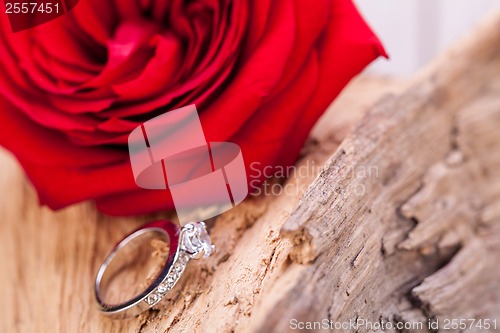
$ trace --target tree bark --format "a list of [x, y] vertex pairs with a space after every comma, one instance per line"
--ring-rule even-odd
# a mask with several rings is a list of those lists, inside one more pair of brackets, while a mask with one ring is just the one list
[[[284, 191], [277, 195], [253, 196], [211, 223], [212, 240], [218, 247], [216, 254], [208, 259], [192, 263], [170, 295], [152, 310], [136, 318], [118, 321], [101, 316], [93, 305], [93, 280], [97, 269], [114, 243], [146, 220], [167, 215], [120, 219], [101, 216], [89, 202], [56, 213], [38, 207], [35, 195], [15, 162], [4, 152], [0, 154], [2, 199], [0, 203], [2, 265], [0, 269], [0, 332], [286, 332], [305, 322], [328, 322], [335, 331], [356, 331], [352, 329], [335, 329], [335, 325], [363, 320], [372, 324], [422, 323], [422, 328], [397, 329], [393, 327], [385, 331], [415, 332], [458, 331], [445, 329], [446, 319], [496, 320], [498, 325], [487, 330], [468, 325], [463, 332], [500, 331], [500, 168], [500, 14], [496, 14], [454, 48], [435, 61], [408, 85], [393, 81], [360, 79], [350, 86], [317, 126], [293, 174], [283, 184], [276, 179], [263, 189]], [[439, 330], [428, 325], [439, 321]], [[367, 326], [361, 326], [359, 332], [369, 331]], [[381, 93], [386, 95], [375, 104]]]

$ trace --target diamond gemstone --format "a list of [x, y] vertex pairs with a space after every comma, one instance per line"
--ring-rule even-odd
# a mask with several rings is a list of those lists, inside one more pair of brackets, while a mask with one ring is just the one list
[[203, 222], [198, 223], [191, 223], [185, 226], [185, 231], [183, 240], [183, 244], [186, 251], [190, 253], [195, 255], [201, 253], [201, 251], [204, 251], [204, 257], [207, 257], [211, 255], [213, 250], [211, 240]]
[[181, 253], [179, 256], [178, 261], [177, 261], [179, 265], [182, 265], [184, 267], [187, 263], [189, 259], [184, 253]]
[[158, 293], [162, 294], [166, 292], [168, 291], [166, 290], [168, 290], [166, 286], [160, 285], [159, 285], [157, 289]]
[[153, 293], [154, 294], [149, 295], [146, 299], [146, 302], [150, 305], [152, 305], [159, 300], [159, 296], [158, 295]]

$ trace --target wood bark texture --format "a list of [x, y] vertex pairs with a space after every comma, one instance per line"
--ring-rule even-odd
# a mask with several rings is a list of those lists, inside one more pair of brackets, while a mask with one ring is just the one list
[[[93, 285], [95, 273], [113, 244], [139, 225], [162, 215], [136, 218], [111, 218], [99, 214], [89, 202], [54, 213], [38, 206], [35, 194], [13, 158], [3, 150], [0, 155], [0, 248], [2, 259], [0, 270], [0, 332], [289, 332], [294, 319], [301, 322], [329, 320], [340, 323], [359, 318], [373, 322], [423, 322], [424, 329], [399, 330], [405, 332], [437, 331], [426, 327], [428, 321], [458, 318], [495, 319], [500, 327], [500, 130], [500, 14], [490, 16], [476, 31], [434, 62], [411, 82], [403, 84], [381, 79], [358, 79], [349, 87], [316, 127], [295, 170], [285, 182], [271, 181], [266, 189], [282, 193], [249, 197], [245, 202], [210, 223], [212, 239], [218, 248], [216, 254], [206, 260], [191, 263], [176, 288], [155, 308], [136, 318], [125, 320], [112, 320], [100, 315], [94, 306]], [[464, 332], [479, 332], [478, 328], [466, 328]]]

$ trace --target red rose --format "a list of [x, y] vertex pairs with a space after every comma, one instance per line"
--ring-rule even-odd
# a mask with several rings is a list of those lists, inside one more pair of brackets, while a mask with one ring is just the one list
[[139, 189], [133, 179], [127, 148], [127, 136], [139, 124], [167, 111], [191, 104], [197, 104], [207, 141], [231, 141], [241, 146], [247, 169], [252, 162], [259, 162], [260, 167], [293, 164], [313, 124], [351, 78], [385, 50], [360, 16], [351, 0], [282, 0], [234, 1], [198, 0], [190, 1], [84, 0], [63, 17], [29, 30], [12, 34], [6, 14], [0, 14], [0, 58], [3, 63], [0, 69], [0, 143], [13, 152], [38, 191], [40, 202], [55, 209], [92, 198], [100, 211], [115, 215], [146, 213], [173, 207], [169, 192]]

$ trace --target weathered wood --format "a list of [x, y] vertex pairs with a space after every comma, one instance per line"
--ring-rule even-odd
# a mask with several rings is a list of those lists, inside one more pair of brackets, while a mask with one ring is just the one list
[[[344, 322], [357, 317], [373, 322], [422, 321], [437, 319], [444, 324], [445, 319], [495, 319], [500, 322], [500, 268], [496, 263], [500, 258], [500, 127], [500, 19], [496, 16], [469, 38], [439, 59], [405, 92], [384, 98], [366, 116], [352, 135], [346, 139], [327, 163], [326, 168], [313, 183], [282, 228], [282, 234], [294, 243], [290, 255], [291, 261], [305, 266], [286, 293], [273, 297], [273, 307], [283, 309], [278, 317], [266, 317], [258, 327], [287, 329], [290, 323], [282, 318], [298, 318], [307, 321], [329, 318], [337, 322]], [[380, 172], [359, 177], [357, 171], [374, 168]], [[477, 327], [467, 328], [461, 331], [479, 332]], [[355, 193], [359, 185], [365, 190], [361, 193]]]
[[[500, 83], [500, 15], [496, 15], [454, 49], [437, 60], [408, 87], [397, 82], [365, 79], [353, 83], [317, 126], [296, 168], [301, 171], [286, 181], [286, 194], [252, 197], [213, 222], [211, 233], [219, 249], [213, 257], [192, 264], [168, 299], [140, 317], [122, 321], [114, 321], [99, 315], [93, 305], [92, 286], [95, 272], [112, 245], [127, 233], [152, 217], [118, 219], [101, 216], [88, 202], [56, 213], [38, 207], [34, 193], [14, 160], [5, 152], [0, 152], [0, 190], [3, 194], [0, 203], [0, 250], [3, 258], [0, 270], [0, 332], [282, 332], [289, 331], [291, 320], [345, 322], [359, 318], [373, 322], [427, 322], [429, 318], [496, 318], [500, 327], [500, 241]], [[394, 91], [370, 108], [381, 93]], [[354, 123], [357, 127], [345, 138]]]

